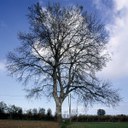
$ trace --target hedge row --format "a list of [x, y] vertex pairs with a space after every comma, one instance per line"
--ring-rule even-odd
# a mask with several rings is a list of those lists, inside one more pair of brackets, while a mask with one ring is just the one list
[[44, 115], [38, 114], [34, 115], [22, 114], [16, 114], [4, 113], [0, 113], [0, 119], [12, 119], [16, 120], [14, 119], [19, 120], [41, 120], [52, 121], [56, 120], [56, 117], [52, 115], [48, 116], [49, 115]]
[[80, 115], [78, 116], [74, 116], [72, 117], [72, 121], [77, 122], [128, 122], [128, 115], [118, 115], [114, 116], [110, 115], [100, 116], [84, 115]]

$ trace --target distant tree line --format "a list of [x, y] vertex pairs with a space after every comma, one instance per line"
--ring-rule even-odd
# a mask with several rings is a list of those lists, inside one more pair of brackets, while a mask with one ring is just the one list
[[[57, 119], [57, 117], [55, 113], [53, 116], [52, 111], [49, 107], [49, 109], [47, 109], [47, 111], [43, 108], [36, 109], [38, 108], [29, 109], [25, 111], [20, 107], [13, 105], [9, 105], [9, 106], [5, 103], [4, 102], [0, 102], [0, 119], [7, 119], [24, 120], [39, 120], [56, 121]], [[76, 112], [73, 113], [71, 119], [74, 122], [128, 122], [128, 115], [122, 115], [124, 114], [118, 115], [105, 115], [105, 110], [101, 109], [98, 109], [97, 111], [97, 115], [78, 115], [78, 113]], [[69, 118], [64, 117], [65, 120], [69, 120]]]
[[3, 102], [0, 102], [0, 119], [16, 119], [23, 120], [21, 119], [26, 120], [56, 120], [56, 115], [52, 115], [52, 111], [49, 107], [49, 109], [47, 109], [47, 111], [43, 108], [36, 109], [38, 108], [29, 109], [25, 111], [22, 111], [24, 110], [20, 107], [13, 105], [11, 105], [7, 106], [7, 104]]
[[120, 115], [101, 115], [103, 116], [99, 115], [85, 115], [73, 116], [71, 120], [74, 122], [128, 122], [128, 115], [124, 115], [122, 114]]

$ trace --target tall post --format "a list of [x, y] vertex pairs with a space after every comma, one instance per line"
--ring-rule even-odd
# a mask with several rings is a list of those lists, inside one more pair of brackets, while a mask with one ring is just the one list
[[68, 95], [68, 99], [69, 111], [69, 117], [71, 123], [71, 94]]
[[77, 123], [78, 121], [78, 112], [79, 114], [78, 109], [78, 99], [77, 102], [77, 107], [76, 105], [77, 109], [76, 112], [77, 110]]

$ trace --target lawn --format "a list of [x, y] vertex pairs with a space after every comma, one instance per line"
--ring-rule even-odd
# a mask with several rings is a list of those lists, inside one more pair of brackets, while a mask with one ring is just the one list
[[26, 121], [12, 120], [0, 120], [0, 128], [58, 128], [58, 124], [54, 122], [39, 121]]
[[73, 123], [73, 124], [68, 126], [67, 128], [128, 128], [128, 121], [127, 123], [117, 122], [91, 122], [89, 123]]

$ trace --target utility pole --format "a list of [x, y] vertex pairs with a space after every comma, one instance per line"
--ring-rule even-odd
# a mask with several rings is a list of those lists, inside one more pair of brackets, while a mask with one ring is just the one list
[[78, 121], [78, 112], [79, 114], [78, 109], [78, 99], [77, 101], [77, 107], [76, 105], [77, 109], [76, 107], [77, 115], [77, 123]]
[[68, 95], [68, 99], [69, 111], [69, 117], [71, 123], [71, 94]]

